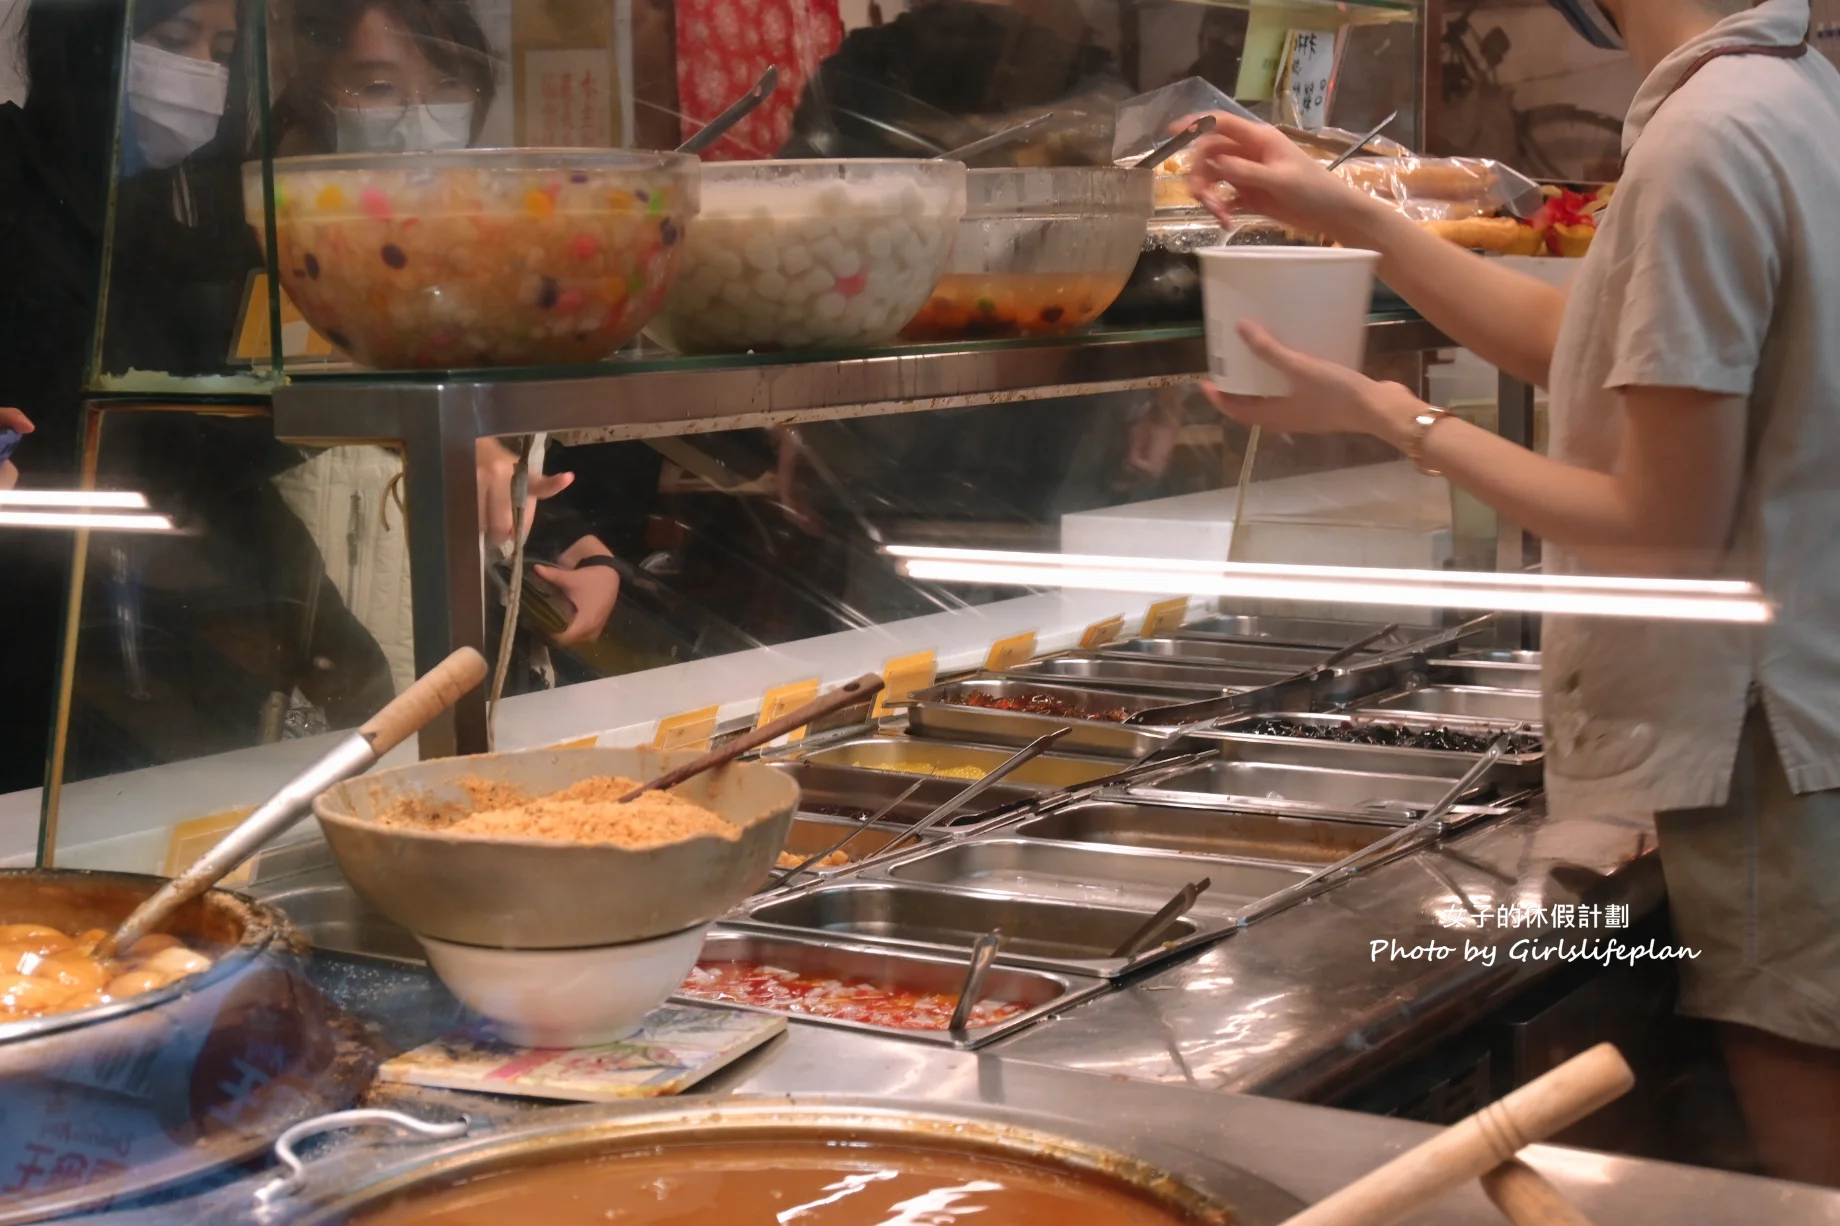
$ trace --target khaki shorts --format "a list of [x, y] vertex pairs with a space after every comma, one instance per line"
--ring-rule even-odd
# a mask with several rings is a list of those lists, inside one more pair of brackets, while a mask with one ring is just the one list
[[1668, 812], [1657, 815], [1661, 856], [1677, 942], [1700, 952], [1698, 959], [1681, 959], [1679, 1011], [1687, 1015], [1743, 1024], [1804, 1043], [1840, 1049], [1840, 790], [1796, 795], [1791, 791], [1760, 706], [1753, 706], [1747, 718], [1727, 803], [1721, 807]]

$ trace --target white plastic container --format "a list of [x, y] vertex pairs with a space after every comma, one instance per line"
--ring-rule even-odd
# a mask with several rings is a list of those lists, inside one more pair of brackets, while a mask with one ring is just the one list
[[1200, 250], [1210, 381], [1222, 392], [1236, 395], [1270, 397], [1289, 395], [1293, 390], [1288, 378], [1254, 355], [1237, 333], [1240, 320], [1258, 321], [1288, 348], [1358, 370], [1364, 359], [1366, 323], [1379, 253], [1355, 248], [1221, 247]]

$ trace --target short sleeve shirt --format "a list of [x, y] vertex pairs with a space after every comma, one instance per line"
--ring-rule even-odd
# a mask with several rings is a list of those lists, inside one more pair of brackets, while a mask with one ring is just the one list
[[[1791, 784], [1800, 792], [1840, 787], [1840, 74], [1825, 57], [1725, 56], [1688, 69], [1715, 46], [1796, 45], [1808, 32], [1809, 0], [1767, 0], [1671, 54], [1642, 85], [1625, 126], [1626, 171], [1570, 293], [1551, 370], [1552, 455], [1570, 464], [1611, 472], [1617, 464], [1622, 428], [1621, 390], [1637, 386], [1687, 388], [1746, 398], [1748, 443], [1738, 517], [1721, 572], [1758, 583], [1778, 609], [1767, 627], [1551, 616], [1543, 644], [1549, 791], [1566, 811], [1667, 810], [1724, 803], [1746, 709], [1754, 692], [1762, 700]], [[1585, 571], [1580, 560], [1549, 547], [1546, 567], [1557, 574]]]

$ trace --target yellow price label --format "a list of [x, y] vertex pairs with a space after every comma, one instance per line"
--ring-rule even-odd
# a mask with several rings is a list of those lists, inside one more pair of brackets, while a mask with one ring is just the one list
[[598, 734], [569, 740], [550, 746], [551, 749], [575, 749], [596, 747], [599, 742]]
[[[243, 362], [265, 362], [269, 356], [270, 337], [268, 280], [265, 273], [254, 273], [251, 279], [241, 327], [237, 331], [235, 358]], [[281, 296], [283, 358], [328, 358], [334, 355], [334, 346], [307, 323], [284, 290]]]
[[1027, 661], [1036, 653], [1037, 636], [1033, 630], [995, 640], [990, 646], [984, 666], [987, 671], [1002, 671]]
[[1180, 627], [1187, 618], [1188, 597], [1176, 597], [1152, 604], [1145, 613], [1141, 634], [1146, 637], [1167, 633]]
[[[180, 823], [174, 826], [169, 837], [163, 872], [166, 877], [176, 877], [187, 869], [220, 841], [222, 837], [251, 814], [255, 808], [245, 807]], [[223, 885], [245, 884], [251, 880], [259, 856], [254, 856], [221, 880]]]
[[[820, 678], [811, 678], [771, 688], [764, 694], [756, 724], [757, 728], [762, 727], [815, 699], [820, 691]], [[787, 734], [787, 741], [801, 740], [806, 734], [809, 726], [802, 726]]]
[[905, 699], [916, 691], [929, 687], [934, 681], [937, 671], [935, 652], [929, 650], [891, 659], [886, 662], [882, 671], [884, 687], [878, 696], [873, 714], [877, 718], [887, 713], [890, 703]]
[[1118, 638], [1123, 629], [1124, 619], [1121, 614], [1089, 625], [1083, 633], [1080, 642], [1081, 649], [1094, 650]]
[[719, 705], [707, 707], [674, 715], [660, 720], [654, 737], [653, 748], [663, 751], [694, 749], [699, 750], [706, 749], [716, 730]]

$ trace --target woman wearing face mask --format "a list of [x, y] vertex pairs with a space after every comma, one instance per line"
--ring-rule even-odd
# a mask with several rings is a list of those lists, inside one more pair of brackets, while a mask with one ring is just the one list
[[468, 147], [478, 135], [494, 97], [493, 61], [482, 30], [465, 0], [304, 0], [295, 12], [295, 68], [273, 111], [281, 154], [431, 151]]
[[[272, 112], [281, 154], [428, 152], [467, 147], [478, 136], [494, 97], [493, 57], [467, 0], [304, 0], [294, 14], [293, 70]], [[375, 447], [346, 447], [318, 454], [277, 480], [285, 496], [330, 554], [344, 554], [349, 567], [333, 566], [334, 576], [348, 575], [344, 595], [384, 646], [399, 685], [407, 678], [411, 653], [405, 525], [384, 506], [402, 468], [397, 452]], [[572, 603], [576, 616], [554, 641], [565, 645], [597, 636], [611, 614], [620, 587], [611, 552], [573, 508], [547, 500], [569, 487], [572, 477], [564, 473], [533, 476], [526, 519], [530, 556], [555, 560], [536, 569]], [[501, 443], [484, 439], [477, 448], [481, 526], [489, 548], [500, 549], [512, 532], [509, 487], [514, 459]], [[514, 673], [513, 690], [526, 678]]]
[[1577, 29], [1603, 46], [1624, 43], [1645, 75], [1624, 127], [1625, 175], [1568, 295], [1453, 248], [1328, 174], [1277, 133], [1228, 118], [1200, 148], [1199, 186], [1226, 180], [1243, 207], [1381, 254], [1380, 275], [1458, 343], [1551, 392], [1552, 455], [1539, 456], [1418, 402], [1409, 391], [1287, 351], [1254, 326], [1241, 325], [1249, 344], [1295, 383], [1291, 398], [1215, 398], [1235, 419], [1283, 431], [1358, 431], [1382, 438], [1544, 538], [1553, 573], [1702, 574], [1754, 580], [1778, 606], [1767, 628], [1549, 616], [1543, 641], [1548, 792], [1555, 815], [1656, 812], [1661, 860], [1679, 941], [1700, 955], [1680, 964], [1680, 1010], [1714, 1021], [1763, 1168], [1772, 1175], [1840, 1186], [1840, 635], [1840, 248], [1831, 227], [1840, 181], [1840, 73], [1809, 45], [1809, 0], [1554, 0]]

